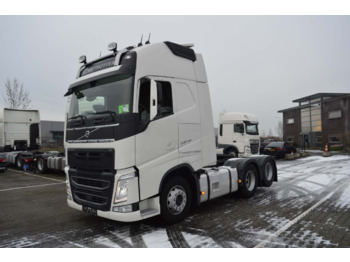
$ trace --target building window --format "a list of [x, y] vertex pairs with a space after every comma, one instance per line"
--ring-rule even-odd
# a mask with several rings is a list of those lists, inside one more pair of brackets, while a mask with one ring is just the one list
[[305, 108], [301, 109], [301, 130], [303, 133], [310, 132], [310, 108]]
[[293, 143], [295, 142], [295, 138], [293, 137], [287, 137], [287, 142], [292, 144]]
[[322, 144], [322, 136], [316, 136], [315, 140], [316, 144]]
[[287, 120], [287, 124], [294, 124], [294, 118], [290, 118], [288, 119]]
[[312, 132], [321, 132], [322, 130], [321, 114], [321, 110], [320, 103], [313, 103], [309, 107], [301, 109], [301, 130], [303, 133]]
[[342, 136], [336, 135], [329, 135], [328, 140], [329, 143], [332, 144], [342, 143]]
[[335, 110], [337, 111], [332, 111], [328, 112], [328, 119], [332, 119], [341, 118], [342, 116], [342, 111], [340, 110]]

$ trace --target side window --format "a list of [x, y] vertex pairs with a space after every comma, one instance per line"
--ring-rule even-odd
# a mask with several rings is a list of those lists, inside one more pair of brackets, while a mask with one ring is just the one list
[[147, 79], [142, 79], [141, 81], [139, 99], [139, 119], [144, 123], [148, 123], [150, 120], [150, 81]]
[[242, 124], [234, 124], [234, 132], [237, 133], [244, 133], [244, 125]]
[[156, 119], [159, 119], [170, 115], [173, 114], [173, 103], [171, 85], [169, 82], [165, 82], [157, 81], [157, 96], [158, 106]]

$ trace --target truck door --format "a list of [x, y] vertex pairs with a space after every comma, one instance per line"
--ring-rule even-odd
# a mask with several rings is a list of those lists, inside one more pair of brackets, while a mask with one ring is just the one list
[[244, 146], [248, 146], [246, 144], [245, 137], [245, 133], [244, 124], [242, 123], [235, 123], [233, 126], [233, 140], [237, 148], [239, 148], [240, 153], [241, 152], [244, 152]]
[[177, 165], [178, 161], [178, 125], [177, 117], [174, 113], [173, 104], [173, 90], [170, 82], [144, 78], [139, 82], [139, 116], [140, 132], [136, 137], [136, 163], [140, 176], [140, 194], [142, 199], [152, 196], [158, 193], [160, 181], [164, 174], [172, 167]]

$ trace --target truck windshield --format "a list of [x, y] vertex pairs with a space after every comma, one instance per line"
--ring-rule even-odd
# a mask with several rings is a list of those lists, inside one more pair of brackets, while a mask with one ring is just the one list
[[134, 77], [131, 75], [116, 75], [87, 83], [75, 88], [72, 97], [68, 114], [67, 123], [67, 127], [91, 126], [102, 125], [117, 123], [118, 115], [131, 113], [132, 109], [133, 91], [133, 87]]
[[258, 124], [246, 123], [245, 122], [246, 126], [246, 133], [250, 135], [259, 135], [258, 126]]

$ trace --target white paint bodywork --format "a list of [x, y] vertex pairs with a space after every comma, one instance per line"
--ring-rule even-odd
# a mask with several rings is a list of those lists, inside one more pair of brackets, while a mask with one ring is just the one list
[[[129, 204], [125, 202], [111, 206], [111, 212], [97, 212], [99, 216], [121, 221], [133, 221], [143, 219], [160, 213], [159, 200], [159, 192], [162, 179], [168, 171], [182, 164], [186, 164], [196, 171], [205, 166], [216, 164], [216, 151], [211, 104], [208, 84], [203, 59], [200, 54], [196, 54], [197, 59], [195, 62], [181, 57], [175, 56], [164, 43], [157, 43], [135, 48], [131, 51], [137, 52], [137, 60], [134, 91], [133, 112], [138, 114], [138, 107], [140, 87], [140, 79], [146, 77], [152, 80], [171, 82], [173, 105], [173, 114], [157, 120], [151, 121], [144, 131], [134, 136], [114, 142], [106, 143], [65, 143], [66, 150], [70, 148], [86, 149], [103, 148], [113, 148], [115, 152], [115, 168], [117, 172], [113, 195], [119, 178], [123, 174], [130, 172], [136, 168], [139, 175], [136, 179], [139, 186], [138, 190], [129, 190], [130, 199], [139, 199], [140, 211], [129, 213], [117, 213], [112, 211], [113, 206], [121, 206]], [[83, 77], [85, 79], [116, 70], [116, 68], [108, 68]], [[68, 198], [68, 205], [79, 210], [83, 208]], [[145, 215], [145, 210], [154, 210], [155, 212]], [[69, 166], [65, 170], [68, 176]], [[67, 113], [69, 108], [69, 100], [68, 98]]]
[[[258, 123], [258, 120], [256, 116], [252, 114], [239, 112], [225, 112], [220, 114], [219, 119], [219, 129], [222, 124], [222, 137], [219, 130], [218, 134], [218, 144], [229, 145], [233, 145], [239, 149], [239, 156], [245, 156], [246, 152], [245, 148], [250, 148], [250, 140], [259, 140], [259, 135], [251, 135], [246, 133], [246, 126], [243, 134], [234, 132], [234, 124], [244, 124], [244, 121], [248, 121], [254, 123]], [[216, 152], [223, 154], [223, 149], [219, 148]]]
[[28, 147], [30, 144], [30, 124], [39, 124], [39, 138], [36, 142], [40, 145], [40, 114], [38, 110], [24, 110], [12, 109], [4, 108], [4, 110], [0, 112], [0, 147], [10, 146], [13, 148], [15, 140], [26, 140]]

